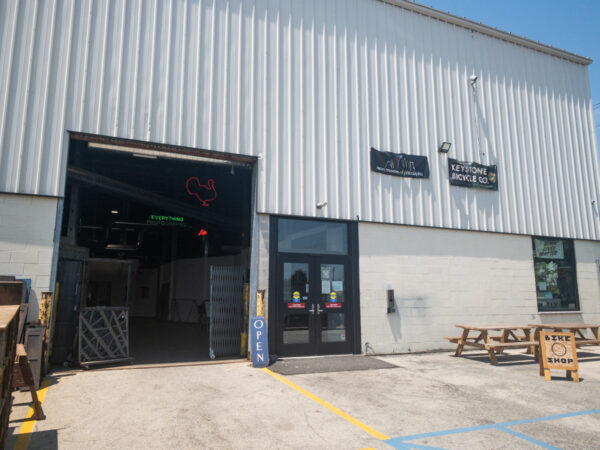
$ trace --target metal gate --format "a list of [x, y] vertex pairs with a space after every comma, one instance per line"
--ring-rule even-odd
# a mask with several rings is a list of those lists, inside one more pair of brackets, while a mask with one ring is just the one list
[[246, 276], [247, 268], [243, 266], [210, 266], [210, 313], [209, 354], [211, 359], [221, 356], [234, 355], [240, 355], [241, 335], [243, 325], [243, 286]]
[[129, 350], [128, 307], [90, 307], [81, 309], [79, 319], [79, 361], [82, 366], [101, 363], [130, 361]]

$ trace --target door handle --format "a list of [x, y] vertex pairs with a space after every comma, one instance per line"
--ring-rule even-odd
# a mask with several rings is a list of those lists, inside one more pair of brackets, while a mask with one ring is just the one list
[[315, 305], [313, 304], [312, 303], [311, 308], [308, 312], [314, 314], [315, 314]]
[[320, 304], [317, 304], [317, 310], [316, 312], [318, 316], [321, 312], [322, 312], [324, 311], [320, 308]]

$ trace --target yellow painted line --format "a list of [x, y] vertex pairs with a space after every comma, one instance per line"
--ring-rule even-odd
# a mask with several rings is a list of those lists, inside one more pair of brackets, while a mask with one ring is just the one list
[[332, 405], [295, 384], [278, 374], [266, 368], [262, 368], [263, 371], [306, 396], [312, 400], [326, 408], [369, 434], [381, 440], [387, 440], [391, 438], [379, 432]]
[[[18, 433], [18, 435], [14, 445], [13, 450], [26, 450], [36, 421], [33, 417], [35, 413], [33, 406], [29, 410], [24, 422]], [[49, 379], [45, 379], [41, 384], [40, 388], [37, 392], [38, 398], [41, 406], [44, 400], [49, 387], [51, 383]]]

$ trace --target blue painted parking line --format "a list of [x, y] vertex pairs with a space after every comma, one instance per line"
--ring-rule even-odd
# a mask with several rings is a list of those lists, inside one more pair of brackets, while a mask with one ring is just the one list
[[512, 435], [532, 443], [537, 445], [543, 448], [554, 450], [559, 450], [558, 448], [543, 442], [537, 440], [521, 433], [515, 431], [511, 429], [499, 426], [498, 429]]
[[600, 409], [594, 409], [592, 410], [582, 411], [535, 418], [518, 420], [500, 423], [469, 427], [438, 431], [392, 438], [384, 442], [396, 448], [406, 448], [406, 445], [412, 446], [413, 444], [406, 442], [408, 441], [446, 435], [458, 434], [483, 430], [496, 429], [506, 432], [539, 445], [546, 448], [556, 448], [549, 445], [508, 429], [507, 427], [525, 424], [562, 419], [586, 415], [596, 414], [600, 414]]
[[420, 449], [427, 450], [444, 450], [444, 449], [436, 447], [422, 445], [411, 443], [401, 443], [399, 448], [397, 445], [396, 448], [405, 449], [417, 449], [422, 450]]

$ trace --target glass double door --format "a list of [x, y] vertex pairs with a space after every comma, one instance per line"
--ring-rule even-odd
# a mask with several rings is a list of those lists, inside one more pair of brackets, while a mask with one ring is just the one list
[[278, 351], [281, 356], [322, 354], [351, 353], [353, 344], [352, 327], [352, 299], [351, 284], [348, 279], [350, 266], [347, 256], [324, 256], [291, 255], [280, 257], [278, 264], [277, 313], [277, 327]]

